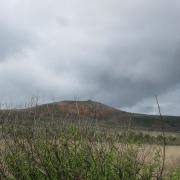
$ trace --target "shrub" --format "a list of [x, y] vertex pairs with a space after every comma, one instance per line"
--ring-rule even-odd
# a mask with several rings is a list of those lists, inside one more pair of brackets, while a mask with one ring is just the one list
[[97, 128], [86, 126], [83, 127], [70, 124], [56, 126], [52, 124], [49, 126], [41, 126], [40, 128], [35, 126], [27, 127], [20, 127], [16, 125], [13, 127], [7, 127], [3, 134], [5, 145], [4, 151], [2, 150], [3, 157], [1, 157], [2, 167], [0, 170], [1, 177], [8, 179], [63, 179], [67, 180], [76, 179], [124, 179], [126, 180], [151, 179], [158, 176], [158, 174], [160, 163], [160, 157], [154, 157], [154, 160], [150, 162], [146, 162], [146, 157], [141, 156], [140, 151], [142, 147], [141, 143], [135, 144], [130, 143], [126, 139], [133, 137], [135, 142], [143, 134], [139, 134], [137, 137], [132, 133], [124, 137], [124, 141], [123, 142], [122, 137], [115, 133], [107, 132], [102, 132]]

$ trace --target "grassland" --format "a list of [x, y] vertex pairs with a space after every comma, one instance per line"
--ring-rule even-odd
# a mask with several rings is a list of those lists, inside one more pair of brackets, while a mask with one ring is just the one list
[[[128, 178], [136, 179], [141, 177], [148, 178], [152, 176], [158, 176], [158, 171], [157, 167], [159, 164], [159, 159], [153, 162], [154, 167], [145, 162], [144, 157], [140, 158], [138, 152], [139, 145], [136, 146], [128, 143], [119, 142], [118, 136], [113, 136], [107, 133], [102, 135], [92, 130], [79, 128], [73, 125], [74, 126], [69, 125], [58, 130], [54, 128], [34, 129], [19, 129], [18, 126], [8, 127], [4, 127], [2, 143], [4, 147], [2, 150], [2, 159], [1, 176], [8, 179], [121, 179]], [[159, 158], [160, 154], [156, 157]]]
[[77, 116], [71, 121], [67, 121], [67, 118], [55, 118], [54, 112], [48, 112], [48, 118], [42, 118], [41, 113], [37, 113], [37, 108], [33, 108], [20, 115], [14, 111], [8, 111], [9, 114], [5, 113], [1, 115], [0, 135], [0, 179], [16, 179], [21, 180], [30, 179], [35, 180], [48, 179], [57, 180], [61, 179], [68, 180], [84, 180], [99, 179], [103, 180], [120, 179], [124, 180], [157, 179], [165, 179], [180, 180], [180, 158], [179, 133], [170, 132], [166, 133], [165, 160], [165, 166], [163, 166], [163, 139], [162, 132], [158, 131], [149, 131], [133, 129], [130, 127], [124, 128], [100, 123], [87, 120], [81, 116]]
[[[144, 141], [135, 141], [130, 138], [131, 131], [126, 131], [120, 133], [117, 131], [102, 131], [100, 127], [88, 125], [76, 125], [73, 123], [61, 123], [53, 122], [49, 123], [41, 122], [40, 123], [36, 123], [31, 126], [24, 126], [17, 124], [4, 124], [1, 129], [1, 139], [0, 160], [1, 164], [0, 169], [0, 175], [1, 179], [133, 179], [161, 179], [160, 173], [162, 164], [162, 146], [154, 144], [149, 145], [142, 142]], [[180, 146], [166, 146], [166, 161], [163, 176], [168, 179], [171, 175], [173, 179], [178, 174], [172, 175], [171, 171], [177, 169], [179, 165], [180, 153]]]

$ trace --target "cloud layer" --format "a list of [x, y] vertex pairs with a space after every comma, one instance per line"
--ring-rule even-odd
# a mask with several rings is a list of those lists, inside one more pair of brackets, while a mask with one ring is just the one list
[[79, 0], [75, 1], [71, 0], [64, 1], [54, 0], [38, 0], [38, 2], [34, 0], [9, 0], [3, 2], [0, 8], [0, 97], [1, 101], [8, 101], [17, 104], [23, 104], [28, 98], [34, 94], [38, 94], [46, 101], [72, 99], [77, 96], [81, 99], [94, 99], [109, 104], [118, 108], [140, 112], [153, 113], [155, 109], [154, 104], [153, 96], [158, 94], [163, 110], [165, 114], [179, 114], [180, 102], [180, 37], [179, 33], [180, 25], [179, 21], [180, 17], [180, 2], [177, 0], [160, 0], [156, 1], [148, 0], [125, 0], [94, 0], [90, 1], [84, 0]]

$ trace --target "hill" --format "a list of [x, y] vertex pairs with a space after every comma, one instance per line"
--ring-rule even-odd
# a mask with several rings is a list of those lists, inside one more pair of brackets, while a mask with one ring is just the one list
[[131, 126], [133, 128], [139, 128], [151, 130], [161, 130], [163, 126], [166, 131], [180, 131], [180, 116], [163, 116], [163, 123], [159, 116], [133, 113], [122, 111], [95, 101], [87, 100], [89, 101], [65, 101], [46, 104], [40, 105], [33, 107], [22, 109], [4, 110], [0, 110], [0, 116], [1, 122], [10, 121], [18, 121], [20, 122], [26, 119], [27, 123], [33, 120], [48, 120], [46, 121], [54, 120], [58, 121], [58, 120], [78, 122], [79, 121], [87, 121], [93, 123], [97, 123], [103, 125], [108, 125], [116, 127], [117, 126], [127, 127]]

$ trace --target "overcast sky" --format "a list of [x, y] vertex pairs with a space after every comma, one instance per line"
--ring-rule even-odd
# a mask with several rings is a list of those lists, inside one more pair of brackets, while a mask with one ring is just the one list
[[77, 98], [81, 100], [91, 99], [102, 102], [121, 109], [137, 112], [148, 113], [155, 113], [157, 108], [154, 99], [154, 95], [158, 95], [162, 110], [164, 114], [180, 115], [180, 7], [180, 0], [63, 0], [0, 0], [0, 102], [10, 102], [18, 105], [23, 104], [29, 100], [32, 95], [39, 95], [41, 102], [58, 101]]

